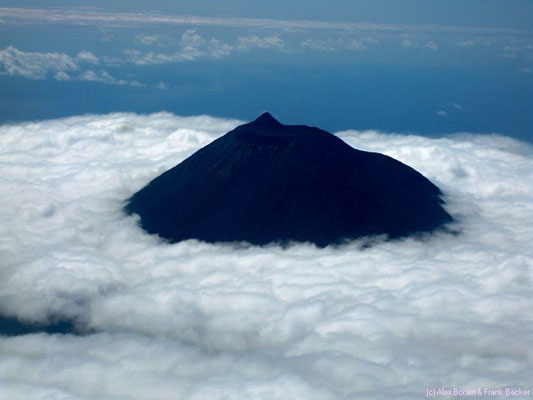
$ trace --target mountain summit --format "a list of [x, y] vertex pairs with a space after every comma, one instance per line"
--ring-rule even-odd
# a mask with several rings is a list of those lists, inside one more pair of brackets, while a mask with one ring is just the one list
[[262, 114], [253, 122], [255, 126], [261, 125], [275, 127], [282, 127], [283, 125], [279, 122], [268, 112], [265, 112]]
[[426, 178], [410, 167], [388, 156], [354, 149], [333, 134], [317, 128], [295, 125], [283, 125], [268, 113], [264, 113], [254, 121], [238, 127], [204, 147], [176, 166], [156, 178], [129, 199], [125, 211], [140, 215], [142, 227], [149, 233], [158, 235], [172, 242], [195, 239], [211, 242], [228, 242], [243, 241], [258, 245], [274, 242], [311, 242], [319, 246], [326, 246], [365, 236], [385, 234], [394, 239], [417, 233], [435, 230], [453, 219], [443, 208], [440, 190]]

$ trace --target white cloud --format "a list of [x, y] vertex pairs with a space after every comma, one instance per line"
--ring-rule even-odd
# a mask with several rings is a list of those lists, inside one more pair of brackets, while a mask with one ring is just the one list
[[475, 44], [476, 43], [472, 40], [465, 40], [460, 42], [459, 43], [458, 41], [457, 46], [467, 48], [473, 47]]
[[455, 113], [463, 110], [463, 108], [460, 104], [453, 102], [447, 102], [441, 105], [442, 108], [437, 111], [435, 115], [443, 117], [448, 115], [451, 113]]
[[363, 41], [367, 43], [373, 44], [377, 44], [381, 42], [381, 40], [373, 37], [365, 37], [364, 39], [363, 37]]
[[0, 312], [35, 321], [55, 314], [77, 319], [99, 333], [78, 336], [42, 334], [0, 339], [0, 397], [15, 399], [89, 399], [234, 398], [377, 399], [422, 397], [430, 387], [531, 387], [533, 336], [533, 226], [533, 188], [528, 180], [533, 172], [533, 147], [502, 136], [459, 135], [435, 140], [418, 136], [349, 131], [337, 135], [358, 149], [383, 152], [418, 169], [445, 192], [448, 210], [457, 218], [460, 235], [438, 234], [426, 238], [378, 243], [362, 251], [358, 242], [343, 247], [319, 249], [303, 244], [283, 249], [276, 247], [238, 247], [189, 241], [169, 246], [142, 232], [135, 219], [122, 214], [123, 201], [150, 180], [239, 123], [205, 116], [184, 118], [165, 113], [144, 116], [118, 113], [0, 126]]
[[282, 39], [276, 36], [263, 37], [255, 36], [238, 37], [233, 44], [226, 43], [215, 38], [207, 39], [201, 35], [193, 28], [184, 32], [180, 39], [180, 48], [176, 51], [169, 53], [144, 52], [130, 49], [124, 50], [127, 62], [131, 62], [138, 65], [147, 65], [186, 62], [195, 60], [199, 58], [221, 58], [226, 57], [235, 51], [249, 51], [255, 49], [266, 49], [268, 48], [280, 50], [284, 50], [284, 43]]
[[525, 63], [529, 63], [533, 58], [533, 44], [530, 44], [530, 39], [525, 42], [515, 41], [508, 41], [507, 45], [503, 46], [503, 57], [517, 59], [521, 58]]
[[59, 71], [54, 75], [54, 79], [60, 81], [67, 81], [71, 80], [71, 79], [70, 75], [63, 71]]
[[425, 47], [429, 49], [434, 51], [438, 50], [439, 47], [438, 44], [433, 41], [428, 41], [430, 42], [426, 42]]
[[188, 30], [181, 36], [181, 50], [168, 58], [162, 57], [161, 59], [169, 62], [190, 61], [200, 57], [220, 58], [229, 56], [233, 51], [249, 51], [255, 49], [271, 49], [284, 50], [284, 43], [282, 39], [276, 36], [261, 37], [257, 36], [242, 36], [237, 38], [233, 44], [226, 43], [215, 38], [206, 39], [194, 30]]
[[418, 47], [418, 44], [414, 43], [410, 39], [406, 38], [404, 38], [401, 43], [401, 46], [405, 48], [414, 48]]
[[[459, 56], [462, 48], [469, 48], [478, 45], [478, 50], [498, 59], [503, 53], [504, 57], [518, 57], [525, 65], [532, 58], [531, 49], [527, 49], [532, 32], [523, 30], [462, 27], [431, 25], [411, 25], [298, 20], [282, 20], [258, 18], [212, 17], [149, 13], [128, 13], [70, 8], [66, 9], [0, 8], [0, 17], [6, 18], [10, 27], [24, 24], [39, 27], [42, 23], [88, 25], [98, 30], [102, 40], [114, 40], [112, 33], [126, 28], [132, 38], [130, 45], [123, 47], [142, 54], [135, 56], [129, 55], [125, 61], [109, 54], [102, 56], [101, 62], [119, 65], [125, 62], [132, 62], [138, 65], [146, 65], [181, 62], [195, 60], [201, 57], [216, 58], [226, 57], [236, 51], [267, 48], [281, 50], [287, 53], [299, 53], [303, 50], [338, 51], [371, 49], [373, 44], [395, 45], [399, 37], [403, 48], [438, 50], [444, 44], [452, 44], [440, 51], [442, 57]], [[166, 34], [157, 34], [168, 28], [188, 30], [194, 32], [206, 29], [214, 35], [211, 39], [205, 38], [203, 43], [196, 43], [189, 46], [180, 45], [173, 48], [177, 44]]]
[[302, 48], [310, 49], [318, 51], [336, 51], [339, 45], [338, 41], [332, 39], [329, 38], [325, 39], [306, 39], [300, 43]]
[[514, 58], [516, 57], [519, 50], [517, 46], [508, 45], [503, 47], [503, 56], [507, 58]]
[[140, 51], [127, 49], [122, 52], [126, 55], [126, 61], [139, 65], [148, 65], [172, 63], [181, 62], [192, 61], [204, 54], [201, 51], [192, 47], [188, 47], [182, 51], [167, 54], [150, 52], [144, 53]]
[[353, 50], [362, 50], [366, 49], [366, 46], [362, 41], [354, 39], [352, 39], [348, 41], [348, 46], [347, 44], [348, 49]]
[[148, 65], [172, 63], [192, 61], [201, 57], [220, 57], [229, 54], [232, 48], [227, 48], [225, 44], [213, 39], [210, 41], [204, 38], [193, 29], [184, 32], [180, 39], [180, 46], [179, 50], [172, 53], [161, 53], [149, 52], [145, 53], [138, 50], [133, 50], [127, 49], [122, 52], [127, 55], [127, 61], [139, 65]]
[[161, 81], [160, 82], [154, 85], [153, 87], [157, 89], [163, 90], [167, 90], [169, 89], [167, 84], [165, 82]]
[[317, 51], [330, 51], [347, 50], [358, 51], [365, 50], [368, 45], [374, 45], [380, 42], [379, 40], [371, 38], [364, 38], [360, 39], [354, 38], [329, 38], [319, 39], [308, 38], [300, 42], [300, 47]]
[[117, 79], [109, 74], [107, 71], [103, 70], [98, 73], [92, 70], [88, 70], [80, 75], [79, 79], [83, 81], [89, 81], [102, 83], [106, 84], [123, 85], [142, 87], [145, 85], [135, 80], [125, 80]]
[[52, 9], [0, 7], [0, 17], [16, 21], [17, 23], [26, 22], [30, 23], [46, 21], [51, 23], [88, 24], [116, 27], [125, 26], [129, 27], [147, 24], [157, 24], [187, 26], [209, 26], [233, 28], [243, 28], [283, 30], [289, 31], [298, 30], [316, 30], [371, 31], [396, 33], [401, 32], [436, 33], [461, 33], [483, 35], [493, 34], [501, 36], [502, 34], [517, 35], [522, 34], [530, 36], [531, 30], [500, 28], [481, 28], [460, 26], [438, 25], [417, 25], [395, 24], [339, 22], [330, 21], [253, 18], [221, 17], [207, 17], [201, 16], [149, 13], [132, 13], [91, 10], [85, 10], [81, 8], [58, 8]]
[[99, 64], [99, 58], [94, 55], [93, 53], [86, 51], [82, 51], [77, 55], [76, 59], [80, 62], [83, 62], [92, 64], [96, 65]]
[[181, 42], [184, 47], [199, 47], [205, 44], [205, 40], [202, 36], [198, 34], [196, 30], [192, 29], [191, 29], [184, 32], [181, 38]]
[[266, 49], [268, 48], [283, 49], [284, 45], [283, 39], [277, 36], [260, 37], [255, 35], [251, 36], [237, 38], [237, 45], [239, 49], [243, 49], [247, 50], [251, 48], [259, 48]]
[[139, 35], [135, 38], [137, 42], [147, 46], [151, 45], [158, 44], [160, 39], [158, 35]]
[[6, 75], [21, 76], [32, 79], [43, 79], [50, 75], [64, 73], [58, 76], [64, 77], [70, 71], [78, 71], [79, 67], [72, 58], [65, 54], [53, 52], [24, 52], [12, 46], [9, 46], [3, 50], [0, 50], [0, 74]]
[[210, 57], [216, 58], [220, 58], [228, 56], [235, 50], [235, 46], [228, 44], [218, 40], [219, 39], [212, 38], [210, 41], [210, 45], [208, 49], [208, 53]]
[[0, 51], [0, 75], [22, 76], [31, 79], [43, 79], [52, 78], [59, 81], [66, 81], [75, 80], [90, 81], [108, 84], [136, 86], [146, 86], [135, 80], [128, 80], [118, 79], [112, 76], [106, 71], [83, 70], [79, 64], [99, 64], [99, 59], [93, 53], [86, 51], [82, 51], [76, 56], [75, 60], [66, 54], [62, 53], [26, 52], [19, 50], [12, 46], [10, 46], [5, 49]]

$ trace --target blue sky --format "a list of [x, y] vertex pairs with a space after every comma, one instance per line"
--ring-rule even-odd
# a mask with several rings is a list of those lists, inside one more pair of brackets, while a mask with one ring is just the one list
[[403, 2], [383, 1], [292, 2], [288, 5], [277, 1], [266, 4], [236, 0], [225, 2], [154, 2], [147, 8], [144, 2], [4, 1], [0, 10], [0, 92], [1, 121], [41, 119], [86, 113], [120, 111], [151, 112], [166, 110], [182, 115], [206, 114], [250, 120], [262, 111], [269, 110], [286, 122], [318, 125], [326, 129], [374, 129], [435, 135], [464, 131], [484, 133], [496, 132], [531, 141], [533, 126], [533, 28], [533, 4], [525, 1], [407, 1]]

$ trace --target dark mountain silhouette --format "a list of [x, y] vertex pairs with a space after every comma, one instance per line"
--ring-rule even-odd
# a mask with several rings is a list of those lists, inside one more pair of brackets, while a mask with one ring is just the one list
[[200, 150], [173, 168], [156, 178], [130, 198], [125, 211], [140, 215], [142, 228], [175, 243], [189, 238], [211, 242], [244, 241], [258, 245], [274, 242], [312, 242], [320, 247], [364, 236], [385, 234], [392, 238], [407, 236], [418, 232], [431, 231], [453, 220], [442, 207], [441, 193], [438, 187], [412, 168], [385, 155], [356, 150], [331, 133], [313, 127], [283, 125], [265, 112], [253, 122], [239, 126]]

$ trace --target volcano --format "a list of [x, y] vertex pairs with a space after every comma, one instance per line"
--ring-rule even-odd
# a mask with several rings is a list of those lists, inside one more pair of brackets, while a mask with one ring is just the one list
[[202, 148], [179, 164], [156, 178], [129, 199], [124, 210], [139, 215], [142, 228], [150, 234], [156, 234], [171, 242], [194, 239], [210, 242], [246, 242], [256, 245], [271, 243], [310, 242], [322, 247], [366, 236], [386, 235], [390, 238], [398, 238], [434, 230], [451, 221], [451, 216], [443, 209], [440, 189], [411, 167], [383, 154], [356, 150], [331, 133], [314, 127], [281, 124], [267, 112], [254, 121], [240, 126]]

